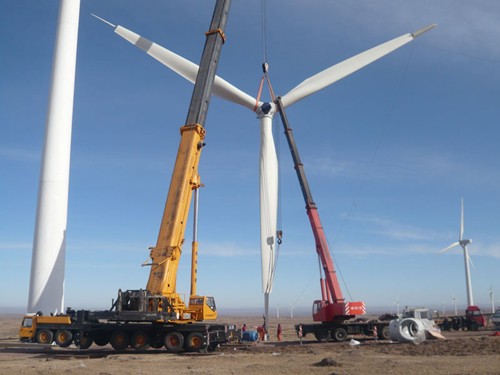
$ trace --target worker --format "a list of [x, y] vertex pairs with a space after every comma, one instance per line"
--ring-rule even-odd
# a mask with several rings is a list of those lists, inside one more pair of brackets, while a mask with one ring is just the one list
[[265, 333], [266, 335], [265, 328], [263, 326], [259, 326], [258, 325], [257, 330], [259, 337], [259, 341], [265, 341]]
[[277, 337], [278, 341], [282, 341], [282, 329], [281, 324], [278, 324], [277, 331]]

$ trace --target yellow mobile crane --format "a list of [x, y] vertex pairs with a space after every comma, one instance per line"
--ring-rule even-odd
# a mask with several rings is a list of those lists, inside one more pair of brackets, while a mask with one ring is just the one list
[[[211, 92], [221, 48], [225, 38], [224, 31], [231, 0], [217, 0], [210, 28], [207, 37], [185, 125], [180, 128], [181, 138], [156, 245], [150, 249], [150, 262], [143, 264], [151, 267], [146, 289], [120, 291], [110, 310], [98, 311], [68, 309], [65, 315], [45, 316], [41, 313], [25, 316], [19, 334], [21, 341], [33, 341], [43, 344], [50, 344], [54, 341], [63, 348], [74, 343], [82, 349], [87, 349], [94, 343], [98, 345], [111, 344], [115, 350], [120, 351], [130, 346], [139, 351], [147, 350], [150, 346], [157, 348], [164, 346], [170, 352], [176, 353], [182, 350], [197, 351], [214, 348], [227, 341], [228, 325], [202, 322], [217, 319], [214, 297], [196, 296], [197, 253], [198, 249], [196, 236], [197, 192], [201, 184], [198, 169], [201, 152], [204, 146], [205, 131], [204, 126]], [[195, 191], [195, 224], [191, 273], [191, 289], [189, 303], [185, 303], [176, 291], [177, 272], [181, 254], [187, 220], [193, 193]]]

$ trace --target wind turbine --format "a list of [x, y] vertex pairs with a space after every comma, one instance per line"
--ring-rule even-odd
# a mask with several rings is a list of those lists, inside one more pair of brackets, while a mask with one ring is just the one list
[[492, 284], [490, 286], [489, 294], [491, 306], [492, 312], [493, 313], [495, 312], [495, 308], [494, 295]]
[[[245, 107], [256, 113], [260, 123], [260, 166], [259, 170], [260, 182], [260, 209], [262, 288], [265, 299], [265, 316], [267, 320], [269, 305], [269, 294], [271, 293], [275, 267], [276, 245], [278, 241], [276, 230], [278, 202], [278, 164], [272, 130], [272, 119], [278, 108], [273, 102], [262, 102], [237, 88], [220, 77], [216, 76], [214, 82], [212, 94]], [[315, 93], [403, 46], [437, 25], [431, 25], [412, 33], [408, 33], [377, 46], [330, 67], [307, 79], [281, 97], [282, 107], [287, 107], [310, 95]], [[190, 61], [151, 41], [121, 26], [113, 24], [95, 15], [94, 16], [114, 28], [114, 32], [128, 41], [189, 81], [194, 83], [199, 67]]]
[[459, 240], [453, 243], [447, 247], [437, 253], [440, 254], [446, 252], [457, 246], [461, 246], [463, 250], [464, 254], [465, 272], [466, 278], [467, 298], [468, 306], [472, 306], [474, 305], [470, 273], [470, 264], [472, 264], [468, 251], [468, 245], [472, 243], [471, 239], [463, 239], [464, 227], [464, 208], [463, 197], [461, 200], [461, 214], [460, 225]]
[[453, 294], [452, 300], [454, 307], [455, 316], [457, 316], [458, 315], [457, 310], [457, 300], [455, 296]]
[[30, 284], [27, 311], [33, 313], [40, 311], [46, 314], [64, 312], [64, 293], [66, 238], [72, 125], [78, 35], [80, 8], [80, 0], [61, 0], [60, 2], [52, 69], [52, 74], [46, 121], [45, 139], [40, 174], [38, 198], [31, 266]]

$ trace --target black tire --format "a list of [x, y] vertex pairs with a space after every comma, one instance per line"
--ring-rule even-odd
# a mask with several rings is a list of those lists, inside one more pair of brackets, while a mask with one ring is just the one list
[[210, 343], [207, 349], [208, 352], [214, 352], [219, 346], [219, 344], [217, 343]]
[[130, 342], [131, 347], [132, 347], [137, 351], [142, 352], [147, 350], [150, 346], [151, 341], [150, 338], [149, 334], [145, 332], [140, 331], [138, 332], [134, 332], [132, 335]]
[[178, 332], [170, 332], [172, 333], [168, 333], [165, 337], [165, 346], [168, 352], [174, 353], [178, 353], [182, 350], [184, 343], [184, 338], [182, 334]]
[[185, 341], [185, 347], [187, 351], [192, 352], [199, 352], [199, 351], [204, 349], [203, 346], [203, 337], [201, 333], [197, 332], [193, 332], [188, 335]]
[[325, 329], [320, 329], [322, 330], [317, 330], [314, 334], [315, 337], [318, 342], [326, 342], [331, 340], [331, 336], [330, 331], [329, 331]]
[[108, 344], [109, 344], [109, 337], [105, 335], [100, 335], [102, 336], [98, 336], [94, 337], [94, 343], [98, 346], [104, 346]]
[[53, 340], [53, 335], [52, 331], [45, 329], [40, 329], [42, 330], [38, 330], [36, 336], [36, 342], [40, 344], [48, 344], [48, 345], [52, 344]]
[[473, 321], [467, 326], [468, 330], [475, 331], [479, 330], [480, 326], [479, 323]]
[[123, 351], [129, 346], [130, 342], [130, 339], [129, 334], [123, 331], [114, 331], [111, 336], [110, 339], [110, 343], [113, 348], [117, 351]]
[[390, 338], [390, 329], [388, 325], [383, 325], [385, 326], [379, 326], [377, 330], [378, 334], [378, 338], [379, 338], [382, 340], [389, 340]]
[[71, 332], [72, 331], [64, 330], [57, 330], [54, 337], [56, 344], [60, 346], [61, 347], [67, 347], [71, 344], [73, 340], [73, 336]]
[[[91, 347], [93, 343], [93, 338], [87, 335], [82, 335], [79, 339], [79, 343], [78, 345], [79, 349], [83, 350], [87, 349]], [[76, 340], [75, 341], [76, 343]]]
[[333, 329], [332, 337], [335, 342], [341, 342], [347, 340], [348, 337], [347, 332], [344, 328], [340, 327]]

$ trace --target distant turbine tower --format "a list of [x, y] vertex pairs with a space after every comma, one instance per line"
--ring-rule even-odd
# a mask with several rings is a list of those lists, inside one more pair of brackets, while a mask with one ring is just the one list
[[461, 200], [461, 217], [460, 224], [459, 241], [453, 243], [444, 249], [438, 252], [438, 254], [443, 253], [459, 245], [462, 247], [464, 254], [465, 272], [466, 278], [467, 298], [468, 306], [472, 306], [474, 305], [470, 273], [470, 269], [469, 265], [472, 263], [468, 253], [467, 245], [472, 244], [472, 239], [463, 239], [464, 227], [464, 208], [463, 197]]
[[80, 4], [80, 0], [61, 0], [52, 68], [52, 77], [46, 122], [46, 129], [40, 176], [38, 202], [33, 246], [28, 307], [28, 312], [61, 313], [64, 309], [64, 286], [65, 252], [71, 141], [75, 74]]
[[494, 293], [492, 287], [492, 285], [490, 285], [490, 288], [489, 293], [491, 306], [492, 312], [493, 314], [495, 311], [495, 306], [494, 297]]

